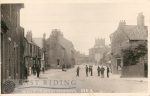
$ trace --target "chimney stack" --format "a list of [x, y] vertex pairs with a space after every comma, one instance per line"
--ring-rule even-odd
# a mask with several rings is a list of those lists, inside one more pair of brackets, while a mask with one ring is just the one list
[[122, 28], [125, 24], [126, 26], [126, 21], [124, 20], [120, 20], [119, 24], [119, 28]]
[[144, 26], [144, 16], [142, 12], [138, 14], [137, 19], [137, 26], [140, 27]]
[[27, 32], [26, 37], [28, 41], [32, 41], [32, 31], [31, 30]]

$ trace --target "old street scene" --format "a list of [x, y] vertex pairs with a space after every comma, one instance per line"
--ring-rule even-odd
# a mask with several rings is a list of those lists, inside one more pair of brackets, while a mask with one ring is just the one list
[[33, 3], [1, 4], [1, 76], [1, 93], [5, 94], [14, 93], [12, 94], [29, 93], [96, 93], [146, 93], [148, 90], [148, 27], [150, 19], [150, 15], [146, 9], [150, 5], [137, 3], [132, 4], [124, 3], [116, 4], [118, 3], [46, 3], [38, 1], [39, 2]]

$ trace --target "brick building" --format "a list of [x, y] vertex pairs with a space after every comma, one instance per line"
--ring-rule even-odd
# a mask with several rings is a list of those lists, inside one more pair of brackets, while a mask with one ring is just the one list
[[74, 66], [75, 64], [75, 50], [73, 45], [72, 42], [71, 42], [65, 38], [64, 37], [62, 33], [57, 29], [53, 29], [51, 34], [49, 38], [46, 40], [46, 44], [48, 52], [48, 61], [49, 67], [54, 68], [62, 68], [62, 65], [65, 65], [66, 68], [69, 68]]
[[140, 60], [140, 62], [134, 65], [126, 66], [124, 66], [123, 61], [123, 57], [121, 51], [122, 49], [132, 45], [137, 44], [137, 45], [141, 43], [142, 42], [147, 42], [148, 34], [148, 27], [144, 25], [144, 17], [142, 13], [139, 13], [137, 19], [137, 25], [126, 25], [126, 22], [124, 21], [120, 21], [118, 28], [115, 32], [110, 35], [111, 43], [111, 48], [112, 60], [111, 58], [112, 63], [113, 73], [121, 73], [122, 77], [139, 77], [144, 76], [144, 74], [146, 70], [144, 67], [145, 66], [146, 68], [147, 64], [147, 56], [145, 56], [145, 59]]
[[19, 4], [1, 4], [1, 37], [1, 58], [2, 64], [1, 68], [2, 78], [2, 82], [8, 79], [13, 79], [18, 80], [23, 79], [22, 76], [23, 55], [24, 47], [23, 49], [23, 44], [24, 30], [20, 25], [20, 9], [24, 7], [24, 6], [25, 5], [17, 3]]

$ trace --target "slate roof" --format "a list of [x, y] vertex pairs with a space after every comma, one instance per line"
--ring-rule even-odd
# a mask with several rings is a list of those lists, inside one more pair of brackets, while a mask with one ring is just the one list
[[72, 42], [63, 37], [62, 37], [59, 42], [60, 45], [65, 48], [67, 47], [68, 48], [73, 48], [73, 46]]
[[38, 46], [41, 48], [43, 48], [43, 43], [42, 38], [33, 38], [33, 42]]
[[136, 25], [125, 25], [122, 30], [128, 37], [130, 40], [147, 40], [148, 36], [148, 31], [147, 26], [145, 26], [142, 28], [140, 28]]

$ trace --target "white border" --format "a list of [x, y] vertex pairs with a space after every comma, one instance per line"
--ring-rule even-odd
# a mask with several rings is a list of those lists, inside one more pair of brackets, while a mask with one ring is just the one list
[[[150, 0], [31, 0], [33, 1], [29, 0], [0, 0], [0, 4], [7, 3], [37, 3], [38, 1], [42, 1], [44, 3], [139, 3], [143, 4], [144, 3], [149, 3], [150, 5]], [[49, 96], [150, 96], [150, 92], [149, 87], [150, 89], [149, 82], [150, 78], [148, 78], [148, 92], [146, 93], [58, 93], [42, 94], [0, 94], [3, 96], [42, 96], [40, 95]], [[146, 25], [148, 26], [148, 37], [149, 37], [150, 35], [150, 25]], [[148, 50], [149, 50], [150, 47], [149, 42], [148, 43]], [[148, 58], [149, 58], [149, 56], [150, 52], [148, 51]], [[150, 13], [150, 8], [148, 9], [147, 9]], [[148, 63], [148, 65], [150, 61], [148, 59]], [[150, 40], [150, 39], [148, 38], [148, 42]], [[150, 67], [150, 66], [148, 66], [148, 70]], [[149, 69], [148, 73], [148, 75], [150, 71]], [[150, 75], [147, 76], [150, 77]]]

